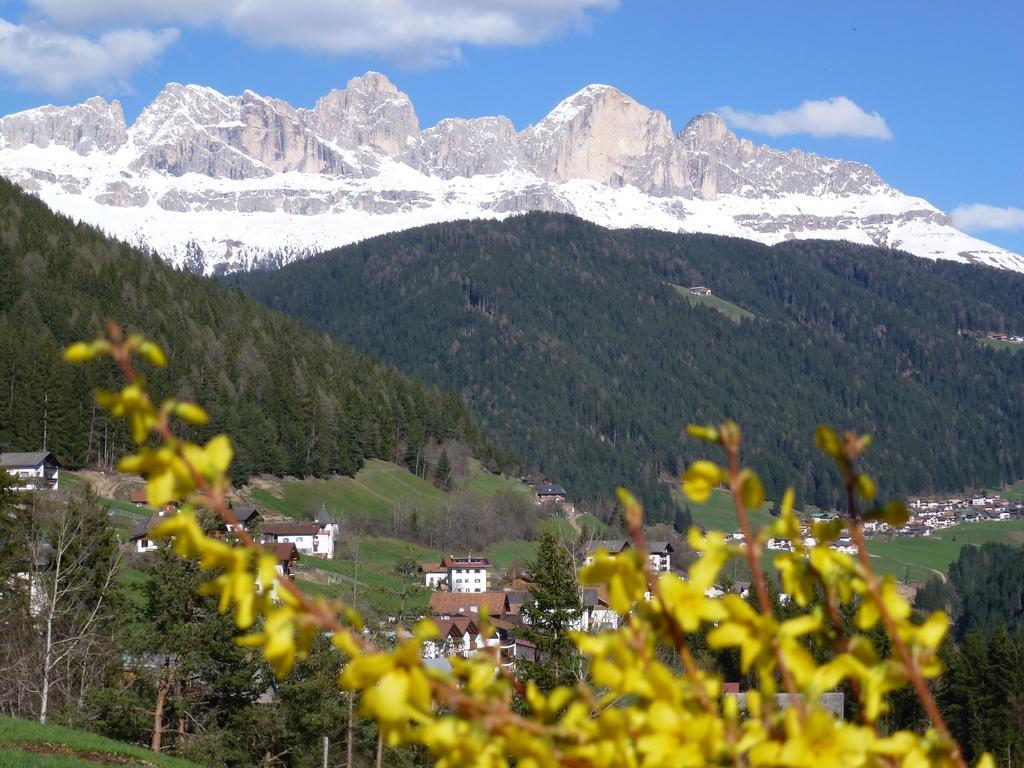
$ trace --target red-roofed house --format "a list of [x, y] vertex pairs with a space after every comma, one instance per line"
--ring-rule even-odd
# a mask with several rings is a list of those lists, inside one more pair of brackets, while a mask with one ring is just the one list
[[480, 556], [463, 556], [445, 555], [438, 565], [422, 563], [420, 569], [424, 577], [424, 585], [432, 589], [459, 592], [479, 593], [488, 591], [488, 576], [491, 564], [488, 558]]
[[466, 616], [479, 615], [482, 607], [486, 607], [489, 618], [500, 618], [510, 613], [508, 594], [504, 592], [467, 593], [463, 592], [436, 592], [431, 595], [430, 602], [430, 608], [431, 612], [443, 618], [448, 618], [461, 615]]

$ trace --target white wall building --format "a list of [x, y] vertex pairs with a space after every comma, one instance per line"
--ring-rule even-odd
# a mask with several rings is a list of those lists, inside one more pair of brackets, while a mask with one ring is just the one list
[[297, 524], [267, 524], [263, 526], [263, 544], [293, 543], [301, 554], [329, 559], [333, 559], [335, 550], [335, 540], [333, 528], [314, 522]]
[[488, 591], [488, 580], [491, 564], [488, 558], [471, 556], [459, 557], [448, 555], [442, 559], [441, 564], [447, 571], [447, 581], [450, 591], [479, 593]]
[[59, 471], [61, 466], [51, 452], [46, 450], [34, 452], [18, 452], [0, 453], [0, 467], [15, 479], [18, 487], [23, 490], [59, 490]]

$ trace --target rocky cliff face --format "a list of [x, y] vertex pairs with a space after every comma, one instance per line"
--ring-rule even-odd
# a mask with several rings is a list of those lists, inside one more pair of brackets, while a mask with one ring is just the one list
[[121, 104], [117, 101], [108, 102], [100, 97], [94, 97], [81, 104], [69, 107], [45, 106], [0, 118], [0, 149], [14, 150], [30, 145], [46, 148], [52, 145], [66, 147], [84, 156], [94, 150], [112, 152], [121, 147], [127, 140], [127, 130]]
[[366, 73], [304, 109], [250, 92], [231, 97], [201, 86], [169, 84], [128, 128], [119, 103], [96, 98], [68, 107], [46, 106], [0, 118], [0, 172], [39, 194], [54, 207], [135, 243], [154, 248], [171, 261], [204, 270], [248, 268], [257, 263], [280, 263], [367, 236], [435, 221], [540, 210], [571, 212], [607, 226], [646, 226], [675, 231], [704, 231], [773, 242], [792, 237], [838, 238], [904, 249], [928, 258], [950, 258], [1024, 270], [1024, 259], [956, 231], [942, 212], [885, 184], [870, 167], [794, 150], [783, 152], [736, 137], [716, 114], [699, 114], [676, 134], [665, 116], [607, 85], [591, 85], [564, 100], [537, 124], [518, 132], [507, 118], [446, 119], [422, 131], [410, 98], [379, 73]]

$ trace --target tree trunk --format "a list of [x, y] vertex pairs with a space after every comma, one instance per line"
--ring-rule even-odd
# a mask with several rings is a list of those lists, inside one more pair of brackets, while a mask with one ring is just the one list
[[352, 768], [353, 764], [353, 700], [354, 694], [350, 691], [348, 694], [348, 721], [347, 734], [346, 757], [346, 764], [347, 768]]
[[163, 717], [167, 696], [173, 684], [173, 670], [171, 670], [164, 679], [162, 679], [158, 688], [154, 711], [153, 731], [151, 741], [151, 750], [155, 752], [161, 752], [163, 729]]

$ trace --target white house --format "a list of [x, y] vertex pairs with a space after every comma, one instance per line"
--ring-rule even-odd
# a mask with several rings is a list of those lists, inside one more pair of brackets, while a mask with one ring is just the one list
[[238, 523], [237, 529], [234, 524], [226, 524], [226, 529], [230, 532], [234, 532], [238, 530], [250, 531], [259, 523], [261, 516], [257, 509], [250, 505], [242, 505], [237, 507], [233, 507], [231, 511]]
[[614, 556], [619, 554], [629, 546], [629, 541], [622, 539], [618, 540], [594, 540], [585, 553], [584, 561], [586, 565], [592, 564], [598, 551], [604, 550], [609, 554]]
[[335, 544], [333, 529], [315, 522], [296, 524], [267, 524], [263, 526], [263, 543], [268, 544], [293, 543], [301, 554], [330, 559], [334, 558]]
[[51, 452], [45, 450], [34, 452], [18, 452], [0, 453], [0, 467], [15, 479], [17, 487], [22, 490], [59, 490], [59, 471], [61, 466]]
[[467, 657], [474, 654], [486, 644], [475, 617], [455, 616], [447, 619], [435, 619], [434, 623], [438, 627], [439, 635], [435, 638], [424, 643], [422, 651], [423, 658], [427, 659], [442, 658], [453, 656]]
[[663, 572], [667, 572], [671, 570], [671, 555], [674, 550], [669, 541], [652, 541], [648, 543], [650, 568], [655, 574]]
[[154, 551], [158, 548], [157, 542], [150, 537], [151, 531], [165, 519], [169, 516], [175, 514], [176, 510], [171, 507], [161, 509], [155, 512], [146, 520], [139, 523], [130, 538], [133, 543], [135, 552], [142, 554]]
[[465, 592], [480, 593], [488, 591], [488, 577], [491, 564], [488, 558], [469, 555], [464, 557], [457, 557], [453, 555], [446, 555], [442, 560], [440, 565], [446, 569], [447, 573], [446, 579], [449, 590], [453, 592]]
[[432, 590], [440, 589], [447, 585], [448, 569], [441, 565], [434, 563], [421, 563], [420, 570], [424, 578], [424, 586]]

